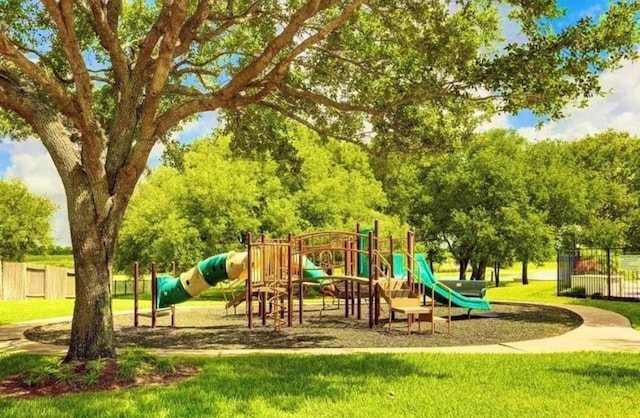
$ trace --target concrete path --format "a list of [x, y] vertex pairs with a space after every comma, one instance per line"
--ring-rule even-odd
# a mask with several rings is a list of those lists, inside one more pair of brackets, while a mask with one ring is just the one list
[[[584, 323], [574, 330], [559, 336], [543, 339], [474, 346], [446, 347], [409, 347], [375, 348], [259, 349], [214, 350], [210, 349], [203, 350], [191, 349], [176, 350], [172, 349], [149, 349], [148, 351], [161, 355], [232, 356], [266, 353], [277, 354], [290, 353], [317, 354], [387, 353], [419, 353], [431, 352], [454, 353], [538, 353], [592, 351], [633, 352], [640, 353], [640, 332], [634, 330], [626, 317], [613, 312], [585, 306], [550, 305], [572, 311], [582, 317]], [[0, 352], [27, 352], [31, 353], [64, 356], [67, 347], [43, 344], [27, 340], [23, 335], [26, 330], [36, 326], [65, 321], [70, 321], [69, 317], [27, 322], [0, 327]]]

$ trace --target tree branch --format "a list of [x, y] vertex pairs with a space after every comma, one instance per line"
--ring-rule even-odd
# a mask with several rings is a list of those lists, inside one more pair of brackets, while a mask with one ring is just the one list
[[3, 78], [4, 70], [0, 74], [0, 106], [13, 112], [29, 124], [47, 149], [63, 181], [68, 181], [73, 168], [79, 164], [79, 160], [71, 142], [67, 130], [61, 120], [62, 116], [43, 105], [41, 99], [36, 94], [27, 92], [17, 83], [16, 74]]
[[96, 126], [91, 123], [93, 116], [92, 106], [93, 100], [93, 95], [91, 81], [83, 58], [80, 49], [74, 26], [73, 0], [61, 0], [58, 2], [54, 0], [43, 0], [43, 4], [51, 16], [58, 29], [59, 36], [76, 85], [76, 95], [75, 99], [82, 113], [83, 123], [79, 126], [84, 136], [90, 137], [94, 134]]
[[366, 0], [355, 0], [347, 7], [343, 11], [338, 17], [330, 21], [313, 35], [308, 37], [300, 43], [281, 60], [270, 72], [265, 78], [268, 79], [281, 80], [288, 71], [289, 70], [289, 66], [293, 60], [306, 50], [326, 38], [328, 34], [341, 25], [355, 14], [359, 6], [366, 2]]
[[262, 101], [256, 104], [258, 105], [273, 110], [298, 123], [318, 133], [318, 134], [358, 145], [363, 147], [367, 146], [361, 141], [335, 134], [335, 132], [328, 131], [319, 127], [311, 122], [303, 118], [275, 103], [267, 101]]
[[317, 45], [311, 48], [311, 49], [319, 51], [337, 60], [343, 61], [352, 65], [367, 73], [371, 72], [371, 68], [370, 63], [363, 62], [355, 60], [346, 56], [340, 52], [327, 49]]
[[354, 105], [347, 103], [334, 100], [322, 95], [310, 91], [306, 91], [294, 88], [283, 83], [276, 83], [278, 89], [286, 95], [296, 98], [305, 100], [339, 110], [347, 112], [364, 112], [373, 115], [381, 115], [384, 111], [370, 106], [358, 105]]
[[97, 0], [89, 0], [92, 16], [91, 22], [103, 48], [108, 52], [111, 60], [117, 91], [128, 79], [128, 73], [127, 59], [117, 35], [117, 28], [118, 16], [121, 6], [121, 0], [112, 0], [106, 5], [107, 9], [105, 11], [105, 5]]
[[221, 90], [220, 94], [223, 99], [229, 99], [239, 92], [242, 88], [264, 70], [277, 54], [293, 41], [295, 35], [305, 22], [322, 10], [322, 6], [329, 7], [320, 0], [310, 0], [292, 15], [289, 23], [264, 49], [261, 55], [259, 56], [244, 68]]
[[228, 16], [215, 18], [210, 18], [210, 20], [214, 20], [217, 22], [223, 22], [217, 25], [215, 29], [210, 33], [206, 33], [206, 38], [209, 39], [216, 38], [227, 31], [230, 27], [238, 23], [248, 17], [258, 10], [258, 6], [266, 0], [256, 0], [251, 4], [241, 13], [237, 15], [231, 15], [232, 10], [231, 9]]
[[188, 51], [196, 36], [198, 30], [206, 21], [211, 10], [212, 2], [211, 0], [199, 0], [198, 4], [194, 12], [185, 22], [179, 33], [180, 44], [177, 48], [176, 55], [182, 55]]
[[66, 91], [62, 85], [54, 79], [49, 76], [40, 66], [28, 59], [18, 49], [15, 43], [5, 35], [4, 31], [0, 31], [0, 55], [15, 65], [42, 88], [52, 99], [61, 113], [73, 119], [77, 117], [78, 111], [75, 104], [68, 96]]
[[171, 19], [171, 7], [173, 4], [171, 0], [164, 0], [160, 11], [158, 17], [149, 30], [148, 34], [142, 42], [139, 51], [137, 60], [131, 77], [134, 81], [134, 88], [130, 94], [137, 95], [144, 84], [144, 80], [148, 70], [153, 61], [152, 55], [156, 46], [164, 32], [165, 28]]
[[58, 69], [54, 63], [45, 55], [36, 50], [27, 47], [16, 42], [15, 45], [20, 51], [28, 54], [32, 54], [36, 56], [39, 63], [44, 63], [48, 67], [55, 77], [60, 83], [69, 84], [73, 84], [73, 78], [68, 78], [59, 73]]
[[174, 0], [170, 12], [171, 18], [168, 24], [167, 29], [163, 35], [159, 48], [158, 56], [155, 61], [154, 72], [150, 81], [146, 88], [146, 94], [142, 104], [140, 136], [139, 142], [153, 139], [153, 124], [160, 101], [161, 97], [161, 93], [166, 83], [171, 70], [171, 65], [178, 42], [178, 38], [186, 16], [187, 8], [187, 0]]

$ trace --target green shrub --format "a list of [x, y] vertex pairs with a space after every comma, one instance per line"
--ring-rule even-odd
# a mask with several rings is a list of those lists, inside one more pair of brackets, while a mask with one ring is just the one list
[[101, 375], [107, 363], [106, 359], [96, 359], [98, 360], [93, 360], [86, 363], [84, 371], [84, 375], [80, 379], [82, 383], [89, 386], [94, 385], [98, 382]]
[[125, 350], [120, 357], [118, 368], [118, 377], [125, 379], [134, 379], [139, 376], [144, 376], [156, 372], [166, 373], [175, 371], [175, 366], [172, 360], [155, 356], [139, 349]]

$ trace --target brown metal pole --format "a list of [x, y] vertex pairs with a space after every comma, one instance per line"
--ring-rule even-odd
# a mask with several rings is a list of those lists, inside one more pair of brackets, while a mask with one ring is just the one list
[[374, 254], [373, 251], [373, 233], [371, 230], [368, 235], [368, 246], [369, 268], [369, 278], [368, 285], [369, 295], [368, 293], [369, 301], [369, 328], [373, 328], [374, 324], [374, 304], [373, 283], [374, 271], [372, 262]]
[[389, 240], [390, 244], [389, 249], [390, 247], [390, 256], [389, 263], [390, 269], [389, 276], [390, 280], [394, 275], [394, 242], [393, 237], [394, 236], [390, 235]]
[[407, 233], [407, 279], [410, 289], [413, 285], [413, 255], [414, 257], [413, 250], [413, 234], [410, 230]]
[[155, 328], [156, 324], [157, 314], [157, 301], [156, 297], [157, 293], [156, 267], [156, 262], [152, 262], [151, 267], [151, 278], [152, 296], [151, 294], [152, 300], [152, 328]]
[[[349, 292], [349, 285], [350, 281], [345, 280], [345, 318], [349, 318], [349, 299], [351, 295]], [[344, 257], [345, 262], [344, 275], [349, 276], [347, 260], [348, 256], [348, 250], [349, 244], [347, 240], [344, 240], [343, 246], [345, 250]], [[338, 299], [340, 296], [338, 293]]]
[[139, 273], [139, 263], [135, 262], [133, 266], [133, 277], [134, 281], [133, 285], [134, 299], [134, 327], [139, 327], [139, 321], [138, 317], [139, 307], [138, 293], [139, 291], [138, 287]]
[[288, 233], [287, 259], [287, 296], [288, 294], [287, 317], [288, 327], [293, 327], [293, 288], [292, 284], [293, 268], [292, 264], [293, 264], [292, 237], [292, 233]]
[[304, 262], [302, 251], [303, 253], [303, 245], [302, 240], [299, 240], [298, 250], [299, 252], [299, 287], [298, 291], [299, 303], [299, 323], [301, 326], [304, 322], [303, 317], [303, 274], [304, 276], [303, 267], [303, 260]]
[[248, 249], [247, 262], [247, 271], [246, 294], [245, 299], [247, 319], [247, 325], [249, 329], [253, 329], [252, 312], [252, 278], [255, 273], [253, 268], [252, 245], [252, 233], [248, 231], [247, 236], [247, 245]]
[[[374, 256], [375, 260], [374, 279], [378, 280], [377, 279], [378, 271], [381, 270], [380, 260], [379, 253], [380, 247], [379, 226], [379, 222], [376, 218], [374, 221], [374, 249], [375, 251]], [[374, 301], [375, 307], [374, 324], [377, 325], [379, 324], [380, 310], [380, 296], [377, 285], [374, 289]]]
[[[266, 269], [268, 264], [268, 260], [266, 258], [267, 253], [265, 245], [265, 236], [266, 235], [262, 234], [260, 240], [261, 243], [262, 265], [263, 278], [268, 277], [269, 273]], [[263, 326], [266, 325], [267, 306], [266, 305], [267, 302], [266, 293], [263, 291], [259, 293], [261, 322]], [[266, 283], [262, 283], [262, 290], [264, 290]]]
[[[171, 323], [171, 327], [175, 327], [175, 305], [171, 305], [171, 319], [170, 317]], [[177, 277], [177, 265], [176, 261], [173, 261], [172, 264], [172, 275], [173, 277]]]

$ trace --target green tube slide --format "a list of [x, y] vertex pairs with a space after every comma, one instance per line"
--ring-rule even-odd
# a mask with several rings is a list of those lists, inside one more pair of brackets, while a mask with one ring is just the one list
[[177, 277], [166, 275], [157, 277], [158, 290], [157, 295], [157, 307], [162, 308], [177, 304], [196, 297], [209, 287], [213, 286], [222, 281], [232, 278], [236, 278], [240, 275], [237, 271], [238, 269], [234, 267], [234, 275], [228, 273], [230, 259], [241, 260], [246, 257], [246, 253], [235, 253], [231, 252], [216, 255], [199, 262], [195, 267]]
[[[156, 298], [158, 308], [163, 308], [184, 302], [199, 295], [208, 288], [228, 279], [246, 278], [246, 263], [247, 253], [230, 252], [216, 255], [199, 262], [195, 267], [177, 277], [166, 275], [157, 277], [158, 290]], [[325, 272], [311, 261], [305, 257], [303, 267], [303, 276], [305, 280], [323, 286], [331, 285], [331, 281]]]

